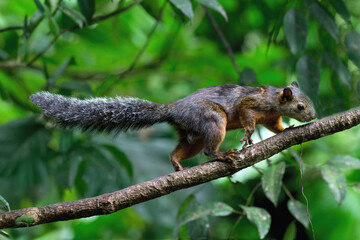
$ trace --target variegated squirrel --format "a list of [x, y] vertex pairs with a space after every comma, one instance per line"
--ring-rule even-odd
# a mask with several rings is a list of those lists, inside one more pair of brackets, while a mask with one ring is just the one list
[[309, 121], [315, 119], [315, 111], [309, 98], [300, 91], [295, 81], [291, 85], [281, 88], [271, 86], [249, 87], [230, 84], [202, 88], [184, 98], [168, 104], [160, 104], [136, 98], [125, 97], [107, 98], [94, 98], [83, 100], [71, 97], [67, 97], [47, 92], [38, 92], [30, 97], [31, 101], [42, 109], [45, 116], [56, 120], [56, 122], [65, 127], [79, 127], [83, 130], [116, 131], [125, 131], [129, 129], [138, 129], [162, 122], [167, 122], [175, 127], [179, 135], [179, 143], [169, 156], [175, 171], [183, 170], [180, 161], [193, 157], [203, 149], [205, 154], [210, 157], [222, 160], [233, 160], [237, 151], [233, 149], [223, 153], [218, 151], [227, 131], [244, 128], [245, 136], [239, 141], [244, 142], [244, 147], [253, 143], [251, 137], [257, 124], [261, 124], [273, 132], [278, 133], [284, 130], [282, 123], [282, 116], [293, 118], [301, 122]]

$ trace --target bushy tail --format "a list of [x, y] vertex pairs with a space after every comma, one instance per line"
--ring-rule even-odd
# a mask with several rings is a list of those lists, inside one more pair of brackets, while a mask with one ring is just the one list
[[168, 120], [169, 105], [161, 104], [135, 98], [122, 97], [110, 98], [94, 98], [83, 100], [71, 97], [65, 97], [60, 95], [47, 92], [38, 92], [30, 97], [31, 101], [42, 109], [45, 116], [53, 119], [62, 126], [67, 127], [79, 127], [83, 130], [115, 131], [125, 131], [129, 129], [137, 129], [149, 126], [159, 122], [164, 122]]

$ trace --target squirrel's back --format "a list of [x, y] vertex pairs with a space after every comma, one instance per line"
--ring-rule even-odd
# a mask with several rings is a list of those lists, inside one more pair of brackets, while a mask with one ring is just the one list
[[[193, 132], [206, 132], [205, 127], [209, 121], [218, 124], [225, 118], [230, 122], [239, 121], [241, 111], [245, 109], [258, 113], [264, 118], [276, 116], [285, 116], [304, 121], [315, 118], [315, 112], [309, 99], [298, 89], [297, 85], [293, 84], [284, 88], [278, 88], [270, 86], [250, 87], [229, 84], [202, 88], [181, 99], [169, 104], [160, 104], [136, 98], [128, 97], [104, 98], [94, 98], [83, 100], [71, 97], [67, 97], [47, 92], [40, 92], [31, 96], [31, 101], [42, 108], [44, 115], [53, 119], [61, 125], [67, 127], [78, 126], [84, 130], [117, 131], [125, 131], [129, 129], [138, 129], [162, 122], [167, 122], [178, 128]], [[243, 125], [237, 125], [238, 129]]]

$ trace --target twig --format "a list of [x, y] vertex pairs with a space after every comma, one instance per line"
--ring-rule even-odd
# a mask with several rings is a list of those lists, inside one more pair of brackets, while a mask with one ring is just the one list
[[25, 28], [22, 26], [11, 26], [9, 27], [5, 27], [7, 28], [0, 29], [0, 33], [12, 30], [19, 30]]
[[302, 162], [303, 146], [301, 141], [300, 146], [301, 146], [299, 162], [300, 171], [301, 183], [301, 189], [302, 195], [304, 198], [306, 202], [307, 217], [309, 222], [311, 226], [313, 236], [313, 240], [316, 240], [315, 236], [314, 229], [310, 216], [309, 211], [309, 203], [307, 198], [304, 192], [303, 176], [302, 169]]
[[[0, 33], [7, 31], [13, 30], [17, 30], [24, 29], [24, 26], [20, 25], [18, 26], [12, 26], [1, 29], [0, 28]], [[58, 10], [59, 6], [59, 4], [60, 4], [62, 0], [58, 0], [58, 2], [56, 6], [54, 11], [53, 11], [51, 15], [54, 16]]]
[[164, 10], [167, 3], [167, 0], [163, 3], [163, 4], [159, 12], [158, 18], [157, 18], [156, 22], [148, 34], [147, 39], [142, 47], [134, 59], [131, 65], [124, 71], [118, 75], [116, 80], [110, 85], [108, 86], [100, 92], [99, 91], [99, 95], [102, 95], [106, 93], [123, 78], [134, 69], [134, 68], [145, 51], [149, 43], [152, 36], [155, 31], [161, 20], [162, 15]]
[[[231, 239], [231, 237], [235, 229], [240, 222], [244, 216], [245, 215], [245, 211], [243, 211], [238, 218], [232, 228], [228, 236], [228, 239]], [[257, 190], [261, 185], [261, 182], [259, 182], [252, 190], [248, 197], [246, 202], [245, 205], [246, 206], [248, 206], [250, 203], [250, 201], [253, 196]]]
[[102, 21], [119, 14], [125, 11], [142, 2], [144, 0], [137, 0], [132, 3], [122, 8], [116, 10], [108, 14], [101, 16], [99, 16], [93, 19], [92, 23], [94, 23]]
[[[72, 27], [61, 30], [47, 46], [31, 60], [27, 63], [27, 66], [30, 66], [40, 57], [52, 46], [61, 35], [69, 31], [72, 31], [80, 28], [80, 26], [79, 25], [75, 25]], [[94, 18], [92, 23], [94, 23], [102, 21], [107, 19], [111, 17], [121, 13], [131, 8], [137, 4], [143, 1], [144, 0], [138, 0], [128, 5], [123, 8], [118, 9], [110, 13], [103, 16], [100, 16], [96, 18]]]
[[263, 172], [262, 171], [262, 170], [254, 165], [252, 166], [261, 176]]
[[0, 63], [0, 69], [7, 70], [25, 69], [29, 69], [33, 70], [42, 71], [41, 67], [37, 66], [27, 66], [26, 64], [17, 62], [16, 60], [9, 60], [11, 61], [1, 62]]
[[227, 162], [215, 160], [187, 169], [162, 176], [152, 180], [137, 184], [115, 192], [102, 195], [96, 197], [83, 199], [71, 202], [66, 202], [39, 207], [35, 207], [9, 211], [0, 215], [0, 229], [4, 228], [27, 227], [51, 222], [75, 219], [97, 215], [109, 214], [134, 205], [143, 202], [169, 194], [178, 190], [187, 188], [201, 184], [212, 180], [231, 175], [243, 169], [253, 165], [282, 151], [294, 145], [313, 140], [348, 129], [360, 124], [360, 108], [356, 108], [340, 114], [318, 120], [301, 126], [288, 129], [261, 142], [255, 144], [239, 152], [234, 162]]
[[235, 60], [233, 52], [230, 45], [223, 34], [221, 30], [217, 24], [212, 14], [208, 9], [207, 7], [203, 5], [203, 7], [205, 10], [206, 14], [215, 30], [220, 38], [223, 44], [226, 49], [228, 54], [235, 69], [239, 76], [241, 75], [241, 71]]
[[287, 196], [292, 200], [294, 200], [295, 199], [289, 190], [284, 183], [282, 183], [282, 187]]
[[58, 0], [58, 1], [54, 10], [51, 15], [54, 16], [55, 16], [55, 15], [57, 12], [59, 8], [62, 1], [63, 0]]

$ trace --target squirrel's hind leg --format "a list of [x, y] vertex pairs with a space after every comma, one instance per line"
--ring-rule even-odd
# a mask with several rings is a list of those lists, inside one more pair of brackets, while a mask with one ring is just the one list
[[177, 146], [172, 152], [170, 155], [170, 159], [175, 171], [179, 171], [184, 169], [183, 168], [180, 163], [180, 161], [190, 158], [198, 154], [204, 147], [204, 141], [202, 138], [198, 138], [194, 141], [190, 143], [189, 143], [186, 135], [184, 134], [179, 133], [180, 137], [179, 142]]
[[238, 152], [236, 149], [230, 149], [229, 151], [225, 152], [218, 152], [218, 150], [221, 144], [225, 137], [226, 133], [226, 117], [219, 119], [216, 121], [207, 122], [205, 130], [206, 128], [205, 138], [204, 136], [205, 143], [204, 154], [209, 157], [221, 160], [232, 161], [236, 159], [236, 156]]

